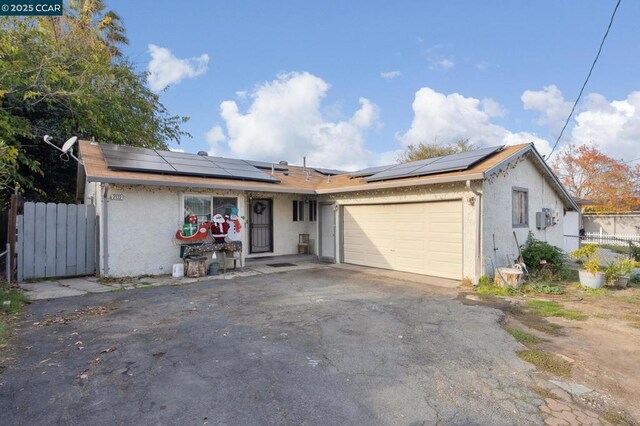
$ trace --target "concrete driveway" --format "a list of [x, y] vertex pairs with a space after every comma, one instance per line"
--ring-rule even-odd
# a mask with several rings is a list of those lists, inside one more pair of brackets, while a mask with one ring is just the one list
[[530, 366], [515, 356], [518, 343], [499, 327], [500, 312], [479, 306], [465, 306], [454, 300], [454, 291], [352, 271], [326, 268], [169, 287], [160, 287], [36, 302], [29, 306], [17, 343], [16, 358], [1, 375], [0, 424], [244, 424], [522, 424], [541, 423], [539, 397], [528, 390]]

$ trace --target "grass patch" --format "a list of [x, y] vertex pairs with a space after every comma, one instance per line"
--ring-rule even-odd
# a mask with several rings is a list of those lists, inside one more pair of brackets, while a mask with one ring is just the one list
[[527, 294], [537, 294], [556, 295], [565, 294], [565, 289], [557, 285], [542, 281], [533, 281], [522, 286], [521, 291]]
[[[8, 316], [13, 316], [21, 313], [24, 305], [28, 303], [28, 299], [21, 291], [15, 290], [8, 290], [0, 289], [0, 350], [6, 346], [6, 340], [10, 333], [9, 327], [6, 320]], [[9, 302], [8, 306], [5, 306], [5, 302]]]
[[536, 366], [540, 370], [546, 371], [557, 376], [567, 376], [570, 374], [572, 366], [569, 362], [559, 357], [540, 350], [532, 350], [529, 349], [517, 351], [518, 356], [522, 359]]
[[630, 304], [640, 304], [640, 295], [634, 295], [630, 296], [615, 296], [614, 300]]
[[601, 296], [610, 294], [612, 292], [609, 288], [605, 287], [602, 287], [597, 289], [593, 289], [586, 287], [581, 287], [581, 290], [585, 293], [589, 295], [596, 296]]
[[532, 329], [546, 333], [550, 335], [557, 336], [562, 336], [566, 333], [563, 332], [563, 327], [557, 324], [552, 323], [548, 322], [540, 322], [524, 321], [523, 324]]
[[[17, 314], [21, 312], [24, 304], [28, 303], [28, 299], [21, 291], [13, 290], [0, 290], [0, 311], [4, 313], [11, 314]], [[3, 304], [7, 301], [11, 302], [8, 307]]]
[[575, 320], [585, 320], [589, 317], [580, 311], [572, 310], [567, 310], [554, 301], [532, 300], [527, 300], [526, 307], [531, 313], [544, 317], [560, 317]]
[[524, 344], [536, 344], [544, 341], [545, 340], [534, 335], [518, 329], [512, 327], [508, 327], [504, 329], [510, 334], [518, 341]]
[[481, 295], [509, 296], [513, 295], [515, 294], [515, 290], [511, 288], [503, 287], [495, 284], [490, 278], [484, 276], [480, 278], [478, 285], [474, 289], [475, 292]]

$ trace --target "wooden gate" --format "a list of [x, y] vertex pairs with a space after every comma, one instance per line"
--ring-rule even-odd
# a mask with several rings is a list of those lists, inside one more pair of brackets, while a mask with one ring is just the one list
[[85, 205], [25, 202], [22, 215], [17, 216], [18, 239], [16, 252], [17, 256], [17, 277], [19, 282], [30, 279], [72, 276], [94, 275], [96, 271], [97, 229], [95, 206], [91, 205]]

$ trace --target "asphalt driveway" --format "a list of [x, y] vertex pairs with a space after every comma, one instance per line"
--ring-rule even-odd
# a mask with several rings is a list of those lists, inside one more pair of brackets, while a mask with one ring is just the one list
[[516, 424], [541, 423], [538, 396], [528, 390], [530, 366], [514, 355], [519, 344], [499, 327], [500, 312], [480, 306], [465, 306], [454, 300], [452, 291], [357, 272], [328, 268], [192, 284], [179, 287], [159, 287], [34, 302], [21, 326], [14, 362], [0, 374], [0, 424], [324, 424]]

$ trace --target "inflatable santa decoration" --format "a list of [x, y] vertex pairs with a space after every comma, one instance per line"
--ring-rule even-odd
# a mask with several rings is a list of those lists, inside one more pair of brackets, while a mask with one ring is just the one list
[[226, 218], [220, 214], [216, 214], [212, 219], [213, 223], [211, 227], [211, 232], [216, 243], [224, 243], [229, 230], [229, 225], [227, 222], [228, 217]]

